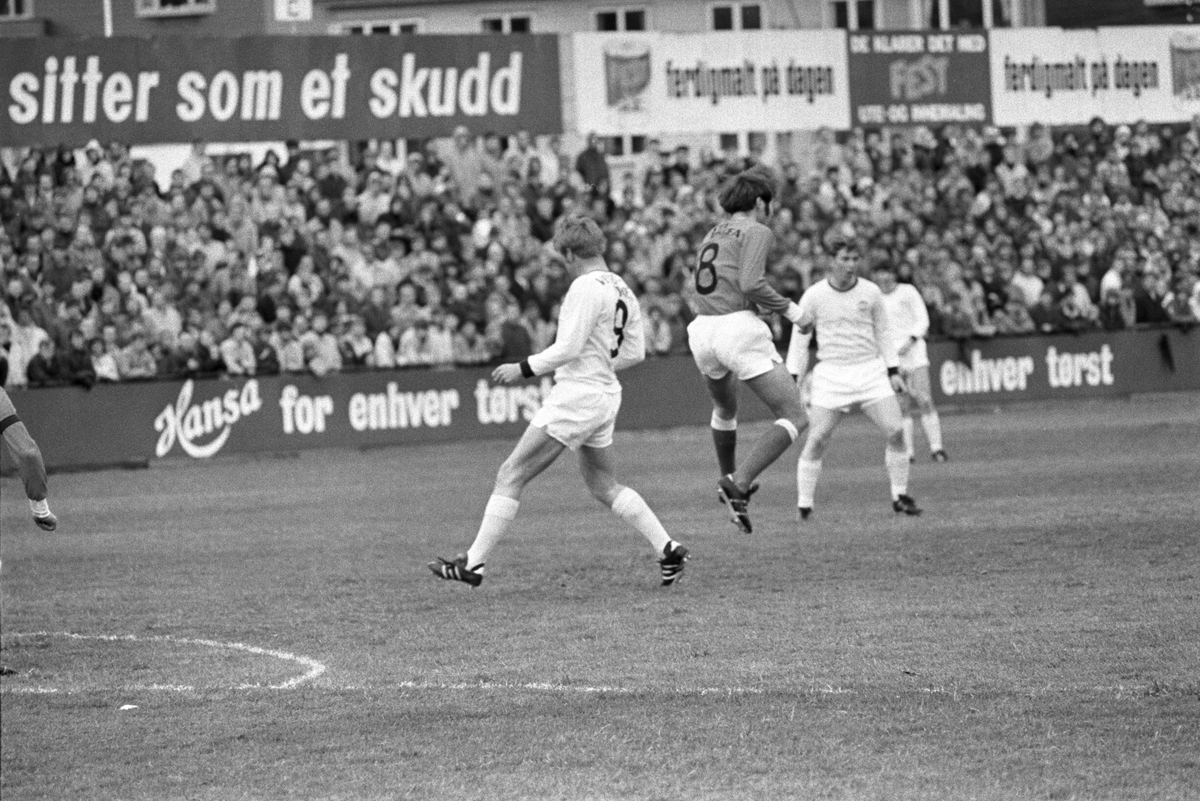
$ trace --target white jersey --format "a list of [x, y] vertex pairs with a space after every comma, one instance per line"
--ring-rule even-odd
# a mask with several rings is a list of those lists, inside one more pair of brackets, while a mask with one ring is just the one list
[[[880, 360], [889, 368], [898, 366], [897, 346], [890, 329], [882, 292], [877, 285], [859, 277], [849, 289], [837, 290], [825, 278], [806, 290], [799, 302], [801, 316], [796, 328], [805, 333], [815, 330], [817, 341], [817, 357], [823, 364], [858, 365]], [[794, 364], [796, 347], [789, 350], [788, 367], [795, 373]], [[794, 336], [792, 340], [807, 346], [807, 336]]]
[[612, 393], [619, 393], [621, 388], [615, 372], [645, 359], [645, 342], [639, 302], [620, 276], [605, 270], [586, 272], [573, 280], [561, 304], [556, 339], [552, 345], [528, 359], [528, 365], [538, 376], [553, 371], [557, 383], [585, 384]]
[[925, 340], [929, 327], [929, 316], [923, 299], [919, 292], [912, 284], [899, 283], [892, 292], [883, 294], [883, 301], [897, 350], [912, 343], [908, 350], [900, 358], [900, 366], [906, 370], [929, 365], [927, 350]]

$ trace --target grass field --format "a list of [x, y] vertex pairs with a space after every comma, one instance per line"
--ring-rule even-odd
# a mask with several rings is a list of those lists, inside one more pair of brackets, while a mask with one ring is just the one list
[[818, 489], [816, 518], [798, 529], [793, 516], [795, 450], [769, 471], [754, 505], [756, 534], [738, 535], [714, 500], [715, 465], [706, 428], [617, 435], [617, 458], [624, 480], [639, 489], [694, 557], [680, 586], [663, 589], [646, 543], [586, 495], [569, 454], [527, 492], [516, 524], [493, 556], [481, 589], [434, 580], [424, 562], [467, 546], [508, 442], [320, 454], [54, 476], [51, 490], [61, 529], [51, 536], [34, 529], [18, 482], [2, 483], [2, 644], [0, 786], [4, 799], [513, 798], [764, 799], [1200, 799], [1200, 395], [1190, 394], [945, 416], [949, 464], [916, 463], [911, 490], [927, 511], [920, 519], [896, 519], [888, 504], [880, 438], [860, 416], [838, 430]]

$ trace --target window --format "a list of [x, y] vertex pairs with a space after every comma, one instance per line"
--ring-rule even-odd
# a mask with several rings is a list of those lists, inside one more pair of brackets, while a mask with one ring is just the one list
[[32, 16], [32, 0], [0, 0], [0, 19], [9, 19], [26, 18]]
[[416, 34], [420, 32], [420, 20], [396, 20], [392, 21], [373, 21], [343, 25], [335, 31], [344, 34], [363, 35], [387, 35]]
[[604, 141], [604, 151], [606, 155], [618, 157], [625, 155], [624, 137], [620, 136], [609, 136], [600, 138]]
[[160, 17], [204, 15], [214, 13], [216, 9], [216, 0], [136, 0], [136, 14], [140, 17]]
[[[949, 28], [976, 28], [992, 26], [997, 27], [1007, 27], [1011, 25], [1011, 4], [1001, 0], [949, 0], [948, 4]], [[941, 28], [941, 2], [934, 0], [931, 4], [930, 22], [933, 28]], [[991, 21], [987, 17], [988, 10], [985, 5], [991, 2]]]
[[620, 9], [618, 10], [606, 10], [596, 12], [596, 30], [609, 32], [622, 31], [646, 31], [646, 13], [644, 9]]
[[737, 151], [739, 147], [739, 137], [737, 133], [723, 133], [718, 135], [718, 144], [720, 152]]
[[532, 31], [532, 17], [525, 14], [515, 14], [481, 18], [481, 30], [485, 33], [528, 33]]
[[743, 3], [734, 5], [715, 5], [711, 7], [712, 13], [712, 30], [755, 30], [764, 28], [763, 22], [762, 7], [758, 4]]
[[854, 0], [857, 13], [857, 24], [853, 26], [850, 17], [850, 9], [848, 0], [837, 0], [833, 3], [834, 15], [834, 27], [850, 30], [876, 30], [875, 15], [875, 5], [874, 0]]

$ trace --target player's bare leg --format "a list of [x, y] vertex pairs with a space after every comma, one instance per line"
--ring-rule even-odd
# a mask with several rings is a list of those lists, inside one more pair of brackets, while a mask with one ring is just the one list
[[908, 494], [908, 483], [910, 466], [904, 444], [901, 407], [897, 397], [890, 396], [865, 404], [863, 408], [864, 414], [876, 424], [887, 437], [887, 445], [885, 451], [885, 463], [891, 486], [891, 494], [894, 511], [908, 515], [918, 515], [922, 512]]
[[813, 512], [815, 488], [821, 469], [823, 456], [828, 446], [834, 431], [844, 415], [841, 411], [815, 406], [810, 406], [809, 411], [809, 432], [797, 464], [797, 500], [798, 514], [801, 521], [808, 519]]
[[911, 373], [903, 374], [906, 390], [897, 396], [901, 406], [902, 422], [902, 430], [906, 455], [911, 463], [915, 458], [915, 418], [917, 411], [916, 402], [912, 395], [912, 384], [910, 380]]
[[761, 436], [743, 465], [723, 478], [719, 484], [719, 490], [729, 507], [732, 522], [748, 534], [752, 529], [748, 513], [748, 501], [753, 488], [755, 478], [782, 455], [809, 425], [792, 378], [782, 364], [775, 364], [769, 372], [746, 380], [746, 384], [763, 402], [775, 417], [774, 425]]
[[914, 369], [906, 378], [908, 394], [911, 398], [915, 413], [920, 415], [922, 427], [928, 440], [931, 457], [935, 461], [947, 461], [947, 456], [943, 446], [940, 418], [933, 404], [929, 370], [926, 365]]
[[732, 473], [736, 468], [737, 422], [738, 401], [737, 394], [737, 383], [732, 373], [727, 373], [724, 377], [717, 379], [706, 377], [708, 390], [713, 402], [713, 411], [710, 426], [720, 473], [722, 476]]
[[586, 485], [593, 496], [615, 514], [644, 536], [658, 556], [663, 585], [670, 585], [682, 574], [689, 550], [672, 540], [656, 515], [639, 493], [627, 486], [620, 484], [615, 478], [612, 466], [611, 448], [582, 446], [579, 451], [580, 467]]
[[47, 499], [47, 473], [40, 449], [22, 422], [15, 420], [2, 426], [2, 439], [10, 451], [23, 482], [27, 498], [29, 499], [33, 520], [38, 527], [47, 531], [54, 531], [57, 526], [57, 517], [50, 511]]
[[451, 560], [441, 559], [428, 565], [433, 572], [443, 578], [458, 580], [477, 586], [481, 583], [487, 556], [506, 531], [518, 512], [520, 495], [524, 488], [554, 462], [565, 448], [563, 444], [549, 436], [543, 429], [530, 425], [498, 471], [492, 493], [488, 501], [475, 539], [467, 553]]

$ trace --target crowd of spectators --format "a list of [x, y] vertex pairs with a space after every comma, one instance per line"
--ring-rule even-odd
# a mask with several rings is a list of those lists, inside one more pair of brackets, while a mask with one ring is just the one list
[[[571, 210], [594, 215], [609, 236], [608, 262], [641, 298], [651, 354], [685, 352], [687, 311], [679, 295], [701, 238], [721, 214], [715, 198], [722, 181], [755, 161], [738, 155], [661, 148], [656, 139], [615, 173], [595, 136], [577, 155], [563, 152], [558, 137], [476, 137], [462, 129], [401, 158], [389, 141], [368, 145], [351, 160], [345, 147], [314, 153], [292, 144], [255, 165], [248, 155], [210, 156], [200, 143], [163, 190], [150, 163], [133, 160], [121, 144], [22, 151], [8, 168], [0, 159], [0, 368], [10, 386], [210, 375], [240, 375], [419, 366], [446, 367], [519, 360], [552, 342], [558, 305], [569, 278], [548, 243], [555, 218]], [[1018, 140], [993, 128], [851, 132], [842, 141], [822, 130], [800, 159], [773, 165], [777, 180], [770, 278], [793, 299], [825, 272], [825, 236], [834, 227], [859, 237], [865, 246], [864, 272], [884, 260], [923, 293], [936, 335], [958, 338], [1200, 321], [1200, 121], [1187, 126], [1109, 126], [1098, 120], [1084, 130], [1029, 129]]]

